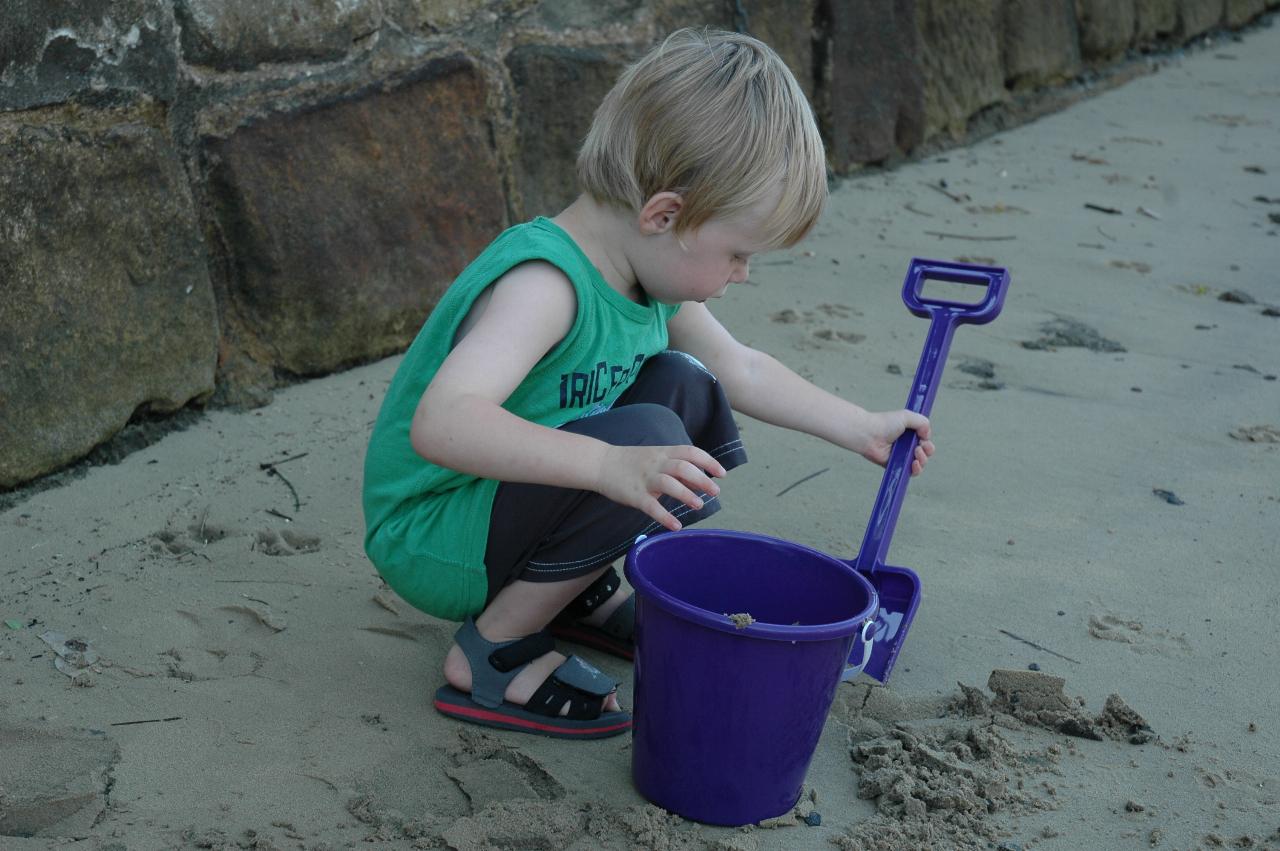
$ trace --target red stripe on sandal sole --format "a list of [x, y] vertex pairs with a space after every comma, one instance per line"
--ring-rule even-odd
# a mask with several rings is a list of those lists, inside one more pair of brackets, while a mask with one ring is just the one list
[[481, 708], [465, 707], [439, 700], [434, 700], [434, 707], [445, 715], [483, 720], [515, 726], [525, 729], [541, 731], [563, 735], [591, 735], [627, 729], [632, 726], [632, 721], [601, 727], [579, 728], [569, 728], [520, 719]]

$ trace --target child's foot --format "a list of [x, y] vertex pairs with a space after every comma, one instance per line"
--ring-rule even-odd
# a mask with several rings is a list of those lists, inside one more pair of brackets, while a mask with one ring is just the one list
[[[507, 702], [524, 707], [542, 683], [547, 680], [566, 659], [564, 655], [553, 651], [538, 657], [521, 670], [505, 689], [504, 698]], [[447, 655], [444, 666], [445, 680], [454, 688], [461, 692], [470, 694], [472, 687], [472, 671], [465, 654], [459, 645], [455, 643]], [[611, 693], [602, 701], [602, 712], [621, 711], [615, 692]], [[569, 705], [567, 701], [558, 712], [561, 717], [568, 714]]]
[[632, 715], [617, 708], [616, 682], [574, 655], [567, 659], [554, 651], [554, 641], [546, 630], [515, 639], [492, 641], [481, 634], [474, 620], [469, 618], [455, 635], [455, 644], [446, 658], [445, 672], [448, 683], [437, 690], [433, 704], [442, 714], [471, 723], [562, 738], [594, 739], [618, 735], [632, 729]]

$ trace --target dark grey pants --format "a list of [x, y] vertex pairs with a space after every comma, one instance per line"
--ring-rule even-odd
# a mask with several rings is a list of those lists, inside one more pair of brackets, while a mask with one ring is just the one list
[[[516, 579], [538, 582], [563, 581], [586, 575], [623, 555], [639, 535], [652, 535], [666, 530], [642, 512], [614, 502], [595, 492], [535, 484], [502, 482], [494, 499], [486, 556], [490, 601], [507, 584]], [[729, 470], [747, 461], [727, 397], [716, 378], [694, 359], [680, 352], [666, 351], [647, 360], [637, 378], [610, 410], [567, 423], [561, 430], [593, 437], [614, 445], [697, 445]], [[696, 511], [668, 496], [659, 500], [685, 527], [719, 511], [719, 498], [702, 494], [704, 507]]]

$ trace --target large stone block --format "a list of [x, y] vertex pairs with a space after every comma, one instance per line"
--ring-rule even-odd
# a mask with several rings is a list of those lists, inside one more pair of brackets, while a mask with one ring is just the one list
[[735, 3], [724, 0], [649, 0], [657, 36], [659, 40], [678, 28], [691, 26], [731, 30], [747, 30], [750, 24], [750, 5], [743, 6], [741, 10], [747, 13], [745, 20], [735, 7]]
[[1073, 0], [1006, 0], [1002, 12], [1001, 41], [1006, 84], [1017, 90], [1054, 84], [1074, 76], [1080, 69], [1080, 48]]
[[491, 7], [498, 9], [525, 6], [529, 6], [529, 0], [505, 0], [497, 4], [493, 0], [380, 0], [384, 15], [401, 28], [426, 34], [442, 32], [462, 25], [482, 8]]
[[1178, 35], [1181, 40], [1188, 40], [1222, 24], [1225, 13], [1225, 0], [1178, 0], [1178, 12], [1179, 16]]
[[0, 15], [0, 110], [23, 109], [60, 102], [91, 89], [99, 97], [114, 90], [137, 91], [168, 102], [174, 98], [177, 62], [171, 5], [163, 0], [82, 0], [72, 3], [43, 0], [5, 0]]
[[806, 96], [812, 100], [815, 92], [815, 80], [813, 40], [817, 0], [771, 0], [771, 2], [756, 2], [749, 4], [748, 29], [751, 35], [763, 41], [776, 51], [792, 72]]
[[858, 164], [879, 162], [901, 152], [907, 152], [924, 140], [925, 96], [914, 0], [884, 3], [879, 0], [852, 0], [830, 6], [830, 41], [827, 48], [830, 79], [826, 81], [827, 99], [823, 119], [828, 131], [831, 163], [840, 172]]
[[644, 12], [645, 0], [543, 0], [527, 15], [526, 21], [551, 31], [597, 30], [615, 26], [629, 26], [638, 22]]
[[1091, 62], [1108, 62], [1123, 54], [1132, 42], [1137, 19], [1137, 15], [1134, 0], [1075, 0], [1082, 58]]
[[[1246, 24], [1265, 11], [1268, 5], [1267, 0], [1226, 0], [1225, 17], [1225, 23], [1231, 27], [1239, 27]], [[1272, 5], [1280, 5], [1280, 0], [1276, 0]]]
[[1007, 98], [999, 37], [1001, 0], [972, 0], [963, 4], [947, 0], [916, 0], [917, 21], [921, 37], [921, 52], [925, 91], [925, 138], [944, 132], [958, 139], [964, 132], [969, 118], [984, 108], [1003, 102]]
[[183, 58], [189, 63], [227, 70], [245, 70], [267, 63], [335, 60], [344, 57], [358, 41], [375, 31], [381, 22], [380, 6], [373, 0], [192, 0], [177, 0], [175, 10], [180, 27]]
[[505, 203], [487, 108], [487, 82], [471, 60], [453, 56], [430, 61], [410, 79], [377, 87], [301, 111], [258, 119], [225, 137], [203, 140], [212, 205], [228, 256], [225, 315], [234, 351], [223, 351], [224, 361], [242, 357], [294, 375], [314, 375], [397, 351], [412, 340], [425, 316], [452, 279], [505, 226]]
[[213, 389], [218, 328], [204, 250], [184, 170], [164, 134], [143, 121], [121, 123], [112, 115], [79, 116], [74, 125], [61, 110], [41, 126], [38, 113], [28, 112], [0, 121], [0, 421], [0, 487], [10, 487], [71, 462], [117, 432], [138, 409], [168, 412]]
[[1178, 27], [1178, 0], [1135, 0], [1136, 20], [1134, 38], [1135, 44], [1141, 46], [1150, 44], [1158, 40], [1173, 37]]
[[523, 216], [555, 215], [579, 193], [575, 171], [576, 154], [589, 128], [596, 108], [626, 64], [621, 55], [594, 48], [578, 48], [535, 44], [516, 47], [505, 59], [515, 88], [517, 137], [516, 152], [516, 182], [523, 200]]

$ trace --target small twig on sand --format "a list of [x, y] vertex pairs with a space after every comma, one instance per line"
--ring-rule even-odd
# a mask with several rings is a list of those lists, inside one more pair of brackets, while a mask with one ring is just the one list
[[295, 511], [300, 511], [300, 500], [296, 490], [290, 481], [277, 469], [278, 465], [282, 464], [305, 457], [308, 453], [304, 452], [296, 455], [285, 458], [279, 461], [259, 463], [260, 469], [264, 471], [270, 476], [275, 476], [281, 479], [286, 485], [290, 491], [293, 498]]
[[172, 716], [163, 718], [111, 723], [109, 726], [125, 726], [169, 722], [178, 720], [182, 720], [182, 716]]
[[933, 217], [933, 214], [924, 211], [916, 208], [912, 203], [908, 202], [904, 204], [904, 209], [911, 212], [924, 217]]
[[788, 486], [775, 495], [775, 498], [780, 497], [796, 487], [828, 471], [829, 467], [817, 471], [806, 476]]
[[287, 522], [293, 522], [293, 518], [289, 516], [277, 511], [273, 509], [265, 509], [266, 513], [275, 516], [284, 520]]
[[967, 235], [927, 230], [923, 233], [941, 238], [945, 238], [976, 241], [1004, 241], [1013, 240], [1018, 238], [1014, 235], [987, 236], [975, 235]]
[[1003, 629], [998, 629], [999, 632], [1015, 640], [1028, 645], [1036, 649], [1050, 654], [1054, 656], [1079, 665], [1079, 661], [1058, 653], [1029, 640], [1028, 640]]
[[260, 469], [264, 470], [305, 457], [310, 453], [307, 452], [303, 452], [277, 461], [260, 463]]
[[944, 185], [925, 182], [924, 185], [946, 196], [956, 203], [962, 203], [971, 200], [967, 194], [956, 194], [949, 191]]
[[1122, 211], [1116, 208], [1104, 206], [1086, 202], [1084, 205], [1085, 208], [1111, 215], [1122, 215]]
[[334, 791], [339, 792], [339, 788], [331, 781], [321, 776], [308, 773], [299, 773], [300, 776], [315, 780], [324, 784]]
[[1117, 238], [1111, 235], [1104, 230], [1103, 230], [1101, 226], [1097, 226], [1097, 231], [1103, 236], [1109, 240], [1113, 242], [1117, 241]]

